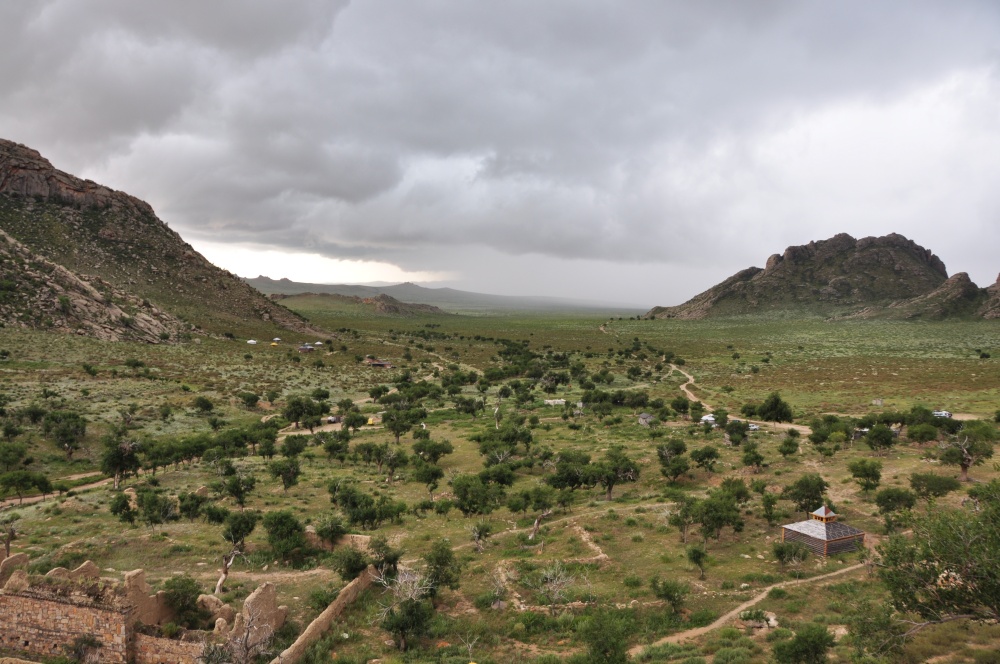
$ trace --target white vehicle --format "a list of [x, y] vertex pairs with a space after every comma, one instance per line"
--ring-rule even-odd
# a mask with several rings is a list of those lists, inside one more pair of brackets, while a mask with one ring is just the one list
[[250, 345], [256, 345], [257, 343], [257, 341], [253, 339], [251, 339], [246, 341], [246, 343]]
[[749, 423], [751, 424], [748, 424], [747, 429], [749, 431], [759, 431], [760, 429], [759, 425], [753, 423]]
[[701, 422], [704, 423], [709, 423], [714, 424], [715, 422], [715, 418], [713, 414], [707, 414], [701, 417]]
[[952, 413], [948, 411], [940, 410], [942, 411], [933, 411], [931, 416], [942, 418], [952, 418]]

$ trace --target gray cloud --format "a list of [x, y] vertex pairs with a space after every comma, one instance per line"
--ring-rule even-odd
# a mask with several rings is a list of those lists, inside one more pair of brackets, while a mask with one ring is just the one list
[[554, 293], [575, 294], [582, 286], [597, 296], [671, 304], [777, 250], [844, 231], [860, 236], [897, 231], [910, 235], [980, 281], [994, 279], [1000, 198], [993, 185], [1000, 169], [1000, 82], [997, 78], [1000, 9], [992, 2], [801, 3], [783, 0], [698, 2], [525, 1], [476, 3], [454, 1], [334, 3], [321, 0], [136, 3], [119, 0], [53, 0], [0, 5], [0, 135], [30, 144], [60, 166], [146, 198], [173, 227], [192, 239], [267, 244], [346, 258], [390, 259], [408, 269], [460, 272], [458, 283], [503, 293], [550, 283]]

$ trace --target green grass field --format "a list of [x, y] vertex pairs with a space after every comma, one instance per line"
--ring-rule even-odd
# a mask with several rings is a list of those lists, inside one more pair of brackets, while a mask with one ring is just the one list
[[[456, 368], [479, 371], [502, 366], [497, 338], [524, 341], [543, 358], [564, 353], [591, 374], [607, 369], [614, 381], [602, 389], [646, 390], [651, 399], [673, 400], [685, 379], [660, 359], [670, 351], [697, 380], [693, 390], [704, 402], [733, 413], [777, 390], [792, 407], [797, 425], [826, 412], [853, 416], [920, 405], [990, 420], [1000, 407], [1000, 324], [789, 321], [657, 321], [531, 316], [436, 316], [424, 319], [377, 317], [359, 309], [311, 310], [299, 311], [330, 334], [308, 339], [291, 334], [278, 345], [248, 345], [240, 338], [170, 346], [106, 343], [78, 337], [0, 328], [0, 348], [9, 354], [0, 365], [0, 389], [11, 413], [30, 405], [79, 411], [90, 421], [82, 448], [69, 460], [39, 428], [26, 423], [14, 440], [29, 445], [27, 469], [46, 472], [53, 480], [98, 469], [102, 437], [125, 409], [133, 411], [133, 436], [150, 441], [212, 431], [211, 421], [191, 406], [196, 395], [210, 398], [223, 429], [248, 424], [282, 407], [288, 397], [321, 388], [330, 391], [329, 401], [364, 400], [372, 386], [391, 385], [405, 373], [434, 382]], [[354, 606], [315, 652], [314, 662], [554, 662], [585, 652], [584, 627], [596, 607], [617, 607], [628, 622], [630, 645], [648, 644], [668, 634], [710, 622], [767, 585], [796, 577], [816, 576], [860, 561], [858, 553], [781, 570], [770, 549], [781, 530], [764, 520], [757, 494], [742, 508], [745, 528], [708, 541], [709, 560], [704, 580], [687, 560], [680, 534], [666, 519], [681, 496], [703, 497], [726, 478], [761, 480], [775, 493], [805, 473], [820, 473], [831, 486], [827, 494], [845, 521], [880, 537], [883, 519], [846, 470], [849, 461], [873, 456], [863, 441], [827, 456], [803, 437], [799, 453], [785, 460], [776, 450], [785, 432], [766, 426], [751, 435], [766, 459], [758, 473], [741, 465], [741, 449], [728, 445], [721, 430], [708, 431], [678, 415], [652, 430], [639, 425], [632, 409], [618, 408], [605, 420], [590, 411], [564, 418], [561, 406], [544, 406], [539, 392], [518, 410], [510, 399], [502, 406], [505, 416], [536, 416], [532, 431], [535, 447], [586, 452], [597, 458], [618, 444], [641, 466], [638, 482], [617, 486], [609, 503], [602, 488], [580, 489], [545, 521], [538, 541], [526, 540], [535, 513], [518, 514], [502, 507], [485, 517], [495, 531], [481, 554], [472, 546], [469, 520], [459, 512], [414, 514], [365, 534], [385, 534], [414, 566], [435, 541], [447, 537], [464, 567], [460, 589], [443, 593], [429, 634], [405, 657], [384, 642], [390, 637], [373, 623], [381, 599], [374, 590]], [[209, 592], [225, 549], [219, 525], [184, 519], [151, 527], [124, 527], [108, 510], [114, 492], [106, 486], [21, 507], [23, 534], [12, 549], [30, 554], [35, 572], [89, 560], [115, 573], [143, 567], [154, 584], [180, 572], [190, 574]], [[413, 505], [430, 496], [405, 466], [392, 483], [365, 463], [329, 461], [319, 447], [309, 447], [302, 457], [303, 475], [285, 492], [258, 455], [234, 459], [234, 464], [259, 480], [247, 507], [265, 512], [288, 507], [307, 525], [334, 513], [326, 487], [333, 479], [352, 478], [365, 490]], [[236, 600], [271, 579], [299, 628], [319, 612], [310, 595], [343, 583], [321, 554], [293, 567], [273, 558], [261, 527], [250, 537], [250, 555], [234, 567], [226, 599]], [[883, 592], [860, 571], [817, 586], [800, 586], [760, 605], [791, 630], [810, 621], [842, 627], [848, 604]], [[455, 412], [450, 397], [428, 401], [426, 424], [434, 440], [450, 440], [456, 450], [440, 462], [446, 474], [433, 499], [450, 497], [449, 479], [484, 467], [473, 435], [492, 429], [497, 383], [484, 394], [490, 407], [476, 418]], [[769, 661], [773, 641], [765, 632], [715, 631], [688, 645], [654, 648], [643, 661]], [[997, 627], [966, 626], [966, 636], [949, 647], [939, 645], [957, 626], [929, 629], [909, 645], [904, 661], [991, 661], [980, 655], [1000, 643]], [[902, 441], [883, 457], [882, 487], [906, 487], [912, 472], [958, 473], [933, 461], [935, 444]], [[660, 474], [655, 447], [671, 437], [683, 440], [689, 451], [713, 444], [722, 453], [714, 473], [694, 468], [671, 484]], [[167, 496], [194, 490], [219, 479], [215, 464], [199, 461], [158, 470], [155, 482]], [[652, 594], [651, 577], [683, 580], [691, 589], [683, 611], [675, 616]], [[555, 563], [563, 563], [572, 579], [560, 604], [550, 608], [538, 578]], [[537, 486], [552, 470], [541, 463], [518, 470], [512, 492]], [[265, 393], [278, 392], [274, 408], [245, 409], [236, 396], [242, 392]], [[394, 441], [382, 427], [365, 427], [351, 444]], [[506, 609], [490, 608], [499, 569], [507, 577]], [[575, 404], [583, 393], [578, 379], [551, 395]], [[802, 519], [790, 501], [778, 502], [778, 523]], [[395, 370], [373, 369], [360, 360], [368, 355], [391, 360]], [[324, 350], [301, 355], [294, 349], [303, 341], [327, 341]], [[971, 471], [979, 482], [1000, 476], [989, 463]], [[849, 662], [850, 650], [843, 640], [834, 648], [832, 661]], [[150, 484], [148, 471], [125, 483], [136, 488]], [[943, 498], [940, 504], [959, 505], [965, 489]], [[458, 396], [477, 397], [476, 387], [467, 384]]]

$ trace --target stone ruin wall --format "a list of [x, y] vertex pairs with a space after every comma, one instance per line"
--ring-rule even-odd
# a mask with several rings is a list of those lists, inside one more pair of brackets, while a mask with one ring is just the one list
[[197, 664], [206, 644], [199, 642], [182, 641], [136, 633], [134, 639], [134, 664]]
[[109, 664], [126, 664], [129, 660], [130, 614], [125, 611], [78, 605], [56, 597], [35, 596], [1, 593], [0, 598], [0, 646], [6, 649], [48, 656], [65, 655], [64, 646], [69, 645], [80, 635], [93, 635], [101, 645], [101, 662]]

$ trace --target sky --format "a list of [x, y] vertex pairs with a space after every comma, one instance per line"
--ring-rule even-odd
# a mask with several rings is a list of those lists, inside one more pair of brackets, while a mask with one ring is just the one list
[[605, 0], [407, 1], [259, 0], [38, 0], [0, 3], [0, 136], [34, 147], [59, 168], [148, 200], [163, 220], [215, 263], [238, 274], [320, 283], [412, 282], [499, 294], [561, 296], [645, 306], [677, 304], [749, 265], [763, 266], [770, 254], [846, 231], [857, 238], [899, 232], [938, 254], [952, 274], [964, 270], [981, 286], [992, 284], [1000, 268], [1000, 4], [992, 0], [849, 0], [825, 3], [784, 0]]

